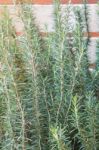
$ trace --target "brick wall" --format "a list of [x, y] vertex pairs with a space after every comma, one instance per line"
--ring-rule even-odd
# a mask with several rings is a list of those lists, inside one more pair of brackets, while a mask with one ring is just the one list
[[[46, 24], [48, 28], [48, 32], [52, 32], [53, 30], [54, 21], [53, 20], [53, 9], [52, 0], [33, 0], [32, 1], [33, 7], [33, 11], [36, 17], [36, 21], [39, 27], [41, 32], [44, 32], [45, 30], [45, 26]], [[91, 38], [91, 42], [88, 49], [89, 61], [93, 64], [96, 60], [96, 41], [99, 37], [99, 18], [97, 14], [97, 13], [99, 6], [97, 6], [97, 0], [87, 0], [88, 4], [89, 20], [89, 29]], [[24, 2], [28, 3], [32, 0], [1, 0], [0, 1], [0, 9], [2, 12], [3, 6], [3, 5], [7, 5], [10, 17], [12, 18], [12, 23], [15, 28], [17, 36], [19, 36], [24, 33], [24, 25], [21, 20], [19, 16], [18, 15], [19, 9], [18, 5], [16, 6], [15, 7], [14, 3], [18, 3], [20, 1], [21, 3]], [[84, 0], [71, 0], [72, 6], [74, 7], [78, 7], [76, 6], [82, 7], [82, 1]], [[67, 6], [68, 0], [61, 0], [61, 4], [63, 9]]]

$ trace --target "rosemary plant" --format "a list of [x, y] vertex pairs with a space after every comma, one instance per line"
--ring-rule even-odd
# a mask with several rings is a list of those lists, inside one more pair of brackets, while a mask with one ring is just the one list
[[[33, 15], [33, 11], [31, 5], [27, 5], [25, 4], [19, 5], [21, 12], [20, 16], [24, 24], [25, 33], [21, 38], [17, 38], [11, 25], [11, 21], [6, 13], [0, 24], [0, 73], [0, 148], [3, 150], [99, 150], [99, 120], [98, 122], [99, 114], [99, 86], [98, 77], [99, 79], [98, 68], [93, 75], [88, 70], [88, 62], [86, 41], [84, 37], [84, 32], [86, 28], [86, 19], [84, 15], [84, 9], [80, 10], [79, 8], [73, 9], [71, 4], [64, 8], [65, 15], [62, 14], [62, 8], [59, 0], [54, 1], [54, 18], [55, 24], [54, 29], [54, 33], [48, 35], [44, 38], [41, 37]], [[75, 26], [70, 25], [71, 11], [73, 11], [75, 18]]]

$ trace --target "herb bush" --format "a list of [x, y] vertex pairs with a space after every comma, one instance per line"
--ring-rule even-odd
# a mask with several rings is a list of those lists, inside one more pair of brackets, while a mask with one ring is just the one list
[[42, 38], [39, 33], [32, 13], [32, 9], [30, 5], [21, 5], [21, 19], [23, 20], [25, 28], [25, 35], [19, 39], [15, 36], [14, 30], [11, 25], [11, 21], [9, 18], [7, 13], [5, 13], [4, 17], [0, 22], [0, 148], [3, 150], [99, 150], [99, 76], [98, 65], [96, 70], [90, 73], [88, 69], [87, 46], [83, 33], [86, 28], [85, 17], [82, 18], [83, 11], [76, 9], [74, 11], [76, 22], [75, 28], [72, 27], [69, 22], [71, 14], [71, 6], [65, 7], [65, 16], [61, 12], [61, 6], [58, 0], [54, 4], [55, 32], [52, 34], [47, 34], [46, 38]]

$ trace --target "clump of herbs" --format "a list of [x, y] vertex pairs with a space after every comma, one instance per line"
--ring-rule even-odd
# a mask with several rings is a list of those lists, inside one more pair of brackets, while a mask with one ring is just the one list
[[35, 24], [35, 20], [33, 16], [31, 5], [25, 5], [27, 4], [20, 5], [21, 11], [21, 18], [24, 24], [25, 30], [25, 35], [19, 38], [13, 36], [11, 22], [11, 21], [6, 13], [0, 25], [0, 64], [0, 148], [3, 150], [74, 150], [99, 150], [99, 120], [98, 122], [99, 114], [99, 97], [97, 91], [99, 91], [98, 80], [98, 71], [96, 70], [94, 74], [90, 74], [88, 70], [87, 51], [86, 41], [83, 34], [85, 27], [85, 18], [83, 18], [83, 13], [79, 8], [74, 11], [76, 22], [75, 27], [70, 27], [70, 19], [72, 7], [69, 5], [65, 9], [65, 15], [62, 14], [62, 8], [59, 1], [55, 1], [54, 6], [54, 18], [55, 22], [54, 33], [46, 36], [46, 38], [42, 39]]

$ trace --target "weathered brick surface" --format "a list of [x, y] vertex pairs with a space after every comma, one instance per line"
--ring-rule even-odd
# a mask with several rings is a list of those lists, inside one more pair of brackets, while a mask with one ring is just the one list
[[[48, 32], [53, 32], [54, 23], [53, 14], [53, 9], [52, 0], [32, 0], [33, 5], [33, 12], [36, 17], [36, 22], [41, 32], [45, 32], [45, 25], [47, 26]], [[89, 58], [90, 62], [90, 63], [94, 63], [96, 58], [96, 53], [95, 55], [96, 47], [96, 41], [99, 37], [99, 15], [98, 17], [97, 13], [99, 6], [96, 4], [97, 0], [88, 0], [88, 4], [89, 20], [89, 29], [91, 38], [91, 42], [89, 46], [88, 53]], [[24, 32], [24, 25], [20, 17], [19, 12], [20, 10], [18, 5], [13, 5], [15, 2], [20, 3], [18, 2], [29, 3], [31, 0], [0, 0], [0, 15], [2, 15], [3, 11], [3, 5], [7, 4], [7, 10], [8, 8], [9, 15], [12, 20], [12, 24], [14, 27], [18, 36], [22, 35]], [[82, 0], [72, 0], [73, 7], [78, 7], [78, 6], [82, 8]], [[62, 8], [64, 13], [64, 8], [68, 6], [67, 5], [68, 0], [61, 0]], [[75, 22], [73, 17], [71, 17], [70, 20], [71, 23], [73, 23]], [[86, 36], [86, 33], [85, 34]]]

